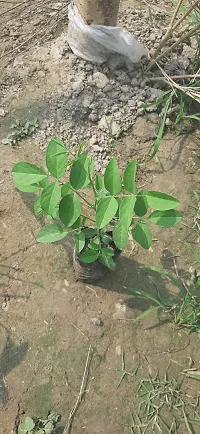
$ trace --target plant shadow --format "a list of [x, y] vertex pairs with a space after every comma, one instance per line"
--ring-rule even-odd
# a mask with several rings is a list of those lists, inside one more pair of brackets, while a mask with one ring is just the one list
[[8, 335], [2, 352], [0, 356], [0, 402], [1, 404], [5, 404], [8, 400], [8, 396], [5, 379], [7, 375], [21, 363], [25, 358], [27, 354], [28, 350], [28, 343], [26, 342], [22, 344], [18, 345], [16, 345], [14, 341], [11, 339], [9, 335]]
[[144, 311], [156, 304], [147, 298], [142, 297], [134, 293], [135, 289], [144, 291], [150, 295], [156, 298], [158, 291], [163, 299], [176, 299], [176, 295], [170, 289], [167, 279], [163, 276], [155, 272], [143, 269], [141, 264], [133, 259], [121, 255], [117, 262], [115, 273], [110, 272], [101, 280], [92, 284], [92, 286], [98, 286], [108, 291], [117, 292], [120, 294], [125, 294], [129, 296], [124, 301], [127, 306], [133, 309]]

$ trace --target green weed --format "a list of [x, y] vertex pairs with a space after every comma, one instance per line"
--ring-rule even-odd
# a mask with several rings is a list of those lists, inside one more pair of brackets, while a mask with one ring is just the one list
[[16, 145], [19, 141], [26, 137], [31, 136], [36, 130], [38, 126], [38, 122], [37, 119], [35, 119], [31, 121], [27, 121], [24, 123], [22, 123], [18, 120], [10, 127], [11, 131], [2, 141], [3, 144], [12, 146]]
[[59, 419], [59, 415], [55, 412], [51, 412], [48, 416], [47, 419], [32, 419], [30, 416], [26, 417], [25, 422], [19, 426], [19, 433], [22, 434], [52, 434], [55, 427]]
[[135, 320], [138, 321], [142, 319], [146, 316], [152, 313], [152, 311], [158, 311], [165, 314], [173, 322], [179, 327], [187, 328], [188, 332], [191, 333], [195, 331], [199, 334], [200, 332], [200, 301], [199, 296], [200, 280], [197, 276], [196, 281], [191, 281], [192, 285], [192, 288], [187, 288], [180, 280], [175, 278], [172, 274], [164, 270], [154, 267], [149, 266], [147, 267], [141, 267], [141, 268], [149, 271], [153, 271], [160, 274], [165, 276], [170, 279], [171, 283], [177, 288], [179, 297], [177, 301], [163, 298], [159, 290], [156, 285], [157, 294], [154, 297], [145, 291], [138, 289], [128, 288], [131, 292], [139, 296], [147, 299], [154, 303], [156, 306], [147, 310], [138, 316]]
[[[156, 155], [158, 151], [166, 129], [166, 120], [168, 116], [171, 117], [172, 125], [175, 129], [177, 135], [187, 132], [189, 127], [193, 127], [195, 121], [200, 121], [200, 112], [192, 113], [192, 102], [194, 106], [194, 100], [192, 96], [190, 96], [180, 89], [178, 90], [173, 89], [163, 93], [163, 95], [150, 104], [144, 105], [141, 107], [145, 109], [153, 107], [160, 112], [161, 119], [158, 131], [157, 137], [153, 145], [152, 150], [150, 153], [149, 160], [153, 159]], [[189, 92], [195, 92], [195, 89], [199, 87], [200, 82], [195, 81], [194, 83], [192, 79], [188, 85]], [[173, 112], [173, 107], [178, 106], [178, 110], [174, 116]]]

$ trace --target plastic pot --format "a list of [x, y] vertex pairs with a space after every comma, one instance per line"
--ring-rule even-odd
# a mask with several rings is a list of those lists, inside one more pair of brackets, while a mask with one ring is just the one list
[[[73, 258], [73, 265], [75, 273], [75, 279], [87, 283], [91, 283], [101, 279], [102, 278], [110, 271], [107, 267], [97, 260], [94, 262], [90, 264], [84, 263], [80, 260], [80, 255], [76, 250], [74, 247]], [[119, 257], [122, 251], [116, 248], [115, 247], [115, 252], [113, 258], [115, 262]], [[109, 232], [108, 232], [109, 235], [113, 233]]]

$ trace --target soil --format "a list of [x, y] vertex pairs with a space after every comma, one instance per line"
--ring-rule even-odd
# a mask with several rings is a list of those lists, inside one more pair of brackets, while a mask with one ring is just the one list
[[[62, 98], [59, 86], [67, 76], [60, 53], [51, 65], [51, 56], [47, 64], [47, 51], [50, 42], [54, 48], [65, 26], [66, 10], [59, 25], [56, 24], [52, 33], [40, 42], [39, 49], [46, 53], [45, 62], [38, 61], [37, 69], [30, 74], [26, 70], [20, 52], [5, 68], [2, 83], [2, 105], [5, 113], [1, 111], [0, 140], [6, 135], [13, 120], [18, 118], [23, 120], [35, 116], [40, 120], [39, 136], [21, 140], [16, 147], [1, 145], [0, 180], [1, 202], [0, 207], [1, 243], [0, 262], [0, 403], [3, 415], [0, 419], [0, 434], [18, 434], [19, 423], [26, 415], [44, 418], [49, 411], [55, 409], [61, 416], [61, 421], [56, 433], [62, 433], [80, 389], [89, 346], [94, 349], [89, 372], [87, 390], [73, 420], [71, 434], [130, 434], [130, 413], [134, 408], [126, 401], [134, 398], [135, 384], [131, 377], [126, 378], [117, 389], [123, 353], [127, 371], [131, 373], [138, 363], [141, 377], [158, 373], [163, 378], [166, 373], [181, 382], [183, 378], [183, 369], [188, 367], [189, 358], [194, 359], [194, 366], [199, 368], [200, 354], [199, 338], [196, 333], [189, 335], [186, 330], [176, 328], [172, 323], [158, 319], [156, 314], [152, 314], [139, 323], [133, 321], [140, 313], [151, 307], [150, 303], [133, 294], [130, 288], [144, 289], [155, 296], [157, 286], [165, 297], [177, 297], [176, 289], [164, 278], [141, 269], [140, 265], [152, 265], [164, 268], [184, 279], [188, 279], [190, 266], [194, 261], [184, 245], [184, 240], [191, 241], [198, 253], [200, 237], [191, 229], [196, 214], [193, 190], [198, 191], [200, 179], [199, 148], [199, 130], [180, 136], [168, 131], [158, 151], [158, 159], [138, 169], [138, 185], [150, 189], [164, 191], [178, 198], [181, 204], [180, 209], [184, 214], [184, 224], [168, 229], [153, 228], [153, 245], [148, 252], [131, 243], [118, 260], [116, 271], [107, 275], [97, 283], [89, 285], [75, 281], [72, 263], [73, 244], [71, 238], [52, 245], [41, 245], [36, 243], [35, 236], [44, 222], [33, 215], [33, 195], [21, 193], [15, 189], [11, 175], [12, 165], [21, 160], [39, 164], [44, 163], [44, 143], [52, 133], [59, 133], [66, 119], [60, 118], [59, 132], [55, 123], [49, 132], [43, 127], [48, 120], [45, 115], [48, 105], [48, 94]], [[157, 130], [159, 118], [156, 113], [147, 113], [137, 117], [124, 135], [117, 138], [114, 143], [114, 153], [122, 170], [132, 157], [144, 162]], [[198, 382], [184, 377], [183, 389], [193, 394], [198, 390]], [[28, 45], [24, 54], [30, 66], [32, 60], [33, 46]], [[27, 17], [27, 29], [32, 32], [37, 23], [31, 23]], [[47, 11], [42, 9], [40, 19], [47, 19]], [[184, 424], [180, 428], [180, 434], [188, 433]], [[68, 127], [75, 128], [74, 124], [68, 118]], [[194, 425], [194, 433], [200, 433], [200, 428]], [[0, 4], [0, 13], [5, 10], [5, 5]], [[5, 37], [1, 42], [1, 47], [8, 42]], [[71, 61], [71, 76], [73, 72], [74, 61]], [[77, 114], [76, 122], [78, 130], [79, 119]], [[28, 32], [23, 24], [23, 33]], [[44, 74], [48, 66], [48, 77]], [[95, 133], [95, 123], [91, 129]]]

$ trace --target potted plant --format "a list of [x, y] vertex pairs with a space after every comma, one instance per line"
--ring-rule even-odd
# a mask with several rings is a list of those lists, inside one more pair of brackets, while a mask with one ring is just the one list
[[70, 149], [66, 149], [64, 143], [57, 137], [49, 142], [46, 152], [46, 163], [47, 169], [25, 162], [19, 162], [13, 166], [12, 174], [17, 188], [24, 192], [38, 192], [34, 204], [34, 209], [36, 216], [44, 213], [50, 222], [41, 229], [37, 236], [37, 241], [41, 243], [50, 243], [62, 240], [70, 233], [74, 235], [75, 247], [73, 262], [77, 279], [92, 281], [99, 279], [109, 269], [114, 270], [116, 260], [122, 250], [127, 246], [129, 235], [145, 249], [149, 249], [152, 243], [152, 237], [149, 223], [164, 227], [170, 227], [180, 222], [182, 215], [175, 208], [179, 205], [179, 201], [170, 195], [156, 191], [138, 190], [136, 184], [136, 160], [130, 161], [121, 176], [115, 157], [110, 160], [103, 176], [95, 173], [93, 159], [89, 152], [83, 152], [83, 145], [80, 146], [76, 157], [70, 158]]

